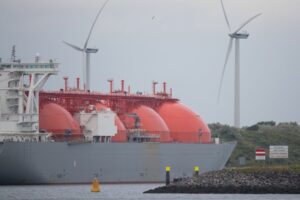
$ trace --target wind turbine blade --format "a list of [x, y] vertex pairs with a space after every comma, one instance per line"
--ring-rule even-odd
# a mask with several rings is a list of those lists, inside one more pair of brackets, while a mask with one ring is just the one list
[[237, 33], [238, 32], [245, 26], [249, 23], [256, 18], [262, 14], [260, 13], [258, 14], [257, 14], [252, 17], [243, 23], [234, 33]]
[[219, 102], [221, 89], [222, 88], [222, 84], [224, 76], [224, 75], [226, 68], [226, 67], [228, 60], [229, 57], [231, 52], [233, 42], [233, 38], [230, 38], [228, 47], [226, 55], [225, 62], [224, 64], [222, 73], [218, 92], [218, 97], [217, 102]]
[[229, 21], [225, 10], [224, 5], [222, 0], [220, 0], [221, 2], [222, 7], [224, 16], [228, 27], [229, 29], [230, 32], [231, 30], [231, 29]]
[[62, 42], [64, 43], [72, 48], [74, 48], [74, 49], [79, 51], [83, 51], [83, 49], [79, 47], [64, 41]]
[[106, 1], [102, 6], [98, 12], [94, 21], [92, 25], [89, 33], [85, 43], [84, 45], [84, 49], [88, 48], [87, 47], [88, 42], [92, 32], [95, 24], [98, 18], [108, 2], [110, 1], [108, 0], [106, 0]]

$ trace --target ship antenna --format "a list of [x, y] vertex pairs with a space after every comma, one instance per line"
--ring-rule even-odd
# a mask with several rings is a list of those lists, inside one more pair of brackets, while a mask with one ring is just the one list
[[35, 59], [35, 63], [39, 63], [40, 59], [40, 55], [37, 51]]
[[16, 45], [13, 45], [11, 55], [11, 62], [15, 62], [16, 58]]

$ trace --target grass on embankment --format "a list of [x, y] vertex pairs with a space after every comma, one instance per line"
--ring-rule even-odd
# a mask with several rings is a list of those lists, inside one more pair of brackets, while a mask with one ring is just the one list
[[[291, 165], [296, 164], [300, 165], [300, 127], [297, 123], [293, 122], [289, 123], [280, 123], [276, 124], [275, 122], [272, 121], [268, 122], [260, 122], [252, 126], [248, 127], [244, 127], [239, 129], [226, 125], [222, 125], [218, 123], [213, 124], [209, 124], [213, 137], [219, 137], [222, 142], [233, 141], [233, 140], [238, 142], [236, 147], [231, 156], [226, 166], [229, 167], [235, 167], [239, 166], [239, 157], [245, 157], [246, 161], [246, 166], [275, 165]], [[271, 159], [268, 157], [269, 145], [288, 145], [289, 149], [289, 159]], [[266, 151], [266, 161], [255, 161], [255, 148], [259, 146], [265, 147]]]

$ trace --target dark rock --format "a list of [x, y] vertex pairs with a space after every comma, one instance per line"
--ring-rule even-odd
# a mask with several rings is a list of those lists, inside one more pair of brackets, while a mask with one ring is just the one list
[[196, 177], [186, 178], [176, 178], [173, 183], [167, 186], [159, 187], [152, 190], [147, 191], [144, 193], [249, 193], [254, 194], [277, 193], [287, 193], [300, 194], [300, 171], [284, 170], [271, 170], [273, 169], [256, 170], [224, 169], [224, 170], [204, 173]]

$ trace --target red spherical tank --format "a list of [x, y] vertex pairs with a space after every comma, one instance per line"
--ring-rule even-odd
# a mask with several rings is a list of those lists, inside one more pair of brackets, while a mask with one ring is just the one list
[[[173, 141], [169, 133], [169, 129], [165, 122], [164, 121], [156, 111], [149, 107], [144, 105], [142, 105], [132, 110], [131, 113], [136, 113], [140, 119], [140, 128], [144, 129], [151, 134], [158, 134], [160, 138], [158, 139], [154, 139], [151, 141], [158, 142], [169, 142]], [[131, 123], [135, 122], [132, 120], [127, 120], [127, 122]]]
[[158, 112], [169, 128], [171, 135], [175, 141], [189, 143], [199, 143], [197, 142], [206, 143], [211, 143], [211, 134], [209, 129], [205, 122], [201, 118], [200, 116], [195, 113], [190, 109], [182, 104], [175, 102], [167, 102], [158, 107]]
[[53, 133], [53, 137], [55, 138], [60, 137], [64, 137], [68, 132], [72, 133], [70, 137], [72, 136], [72, 138], [77, 137], [81, 137], [80, 128], [78, 124], [67, 110], [59, 105], [54, 103], [49, 103], [45, 105], [40, 107], [39, 120], [39, 126], [40, 128]]
[[[127, 138], [126, 129], [124, 125], [121, 120], [120, 120], [118, 116], [116, 116], [115, 120], [115, 124], [117, 127], [117, 133], [116, 135], [112, 137], [112, 142], [127, 142]], [[108, 108], [104, 105], [99, 103], [97, 104], [96, 105], [96, 110], [99, 111], [102, 109], [106, 109]]]

